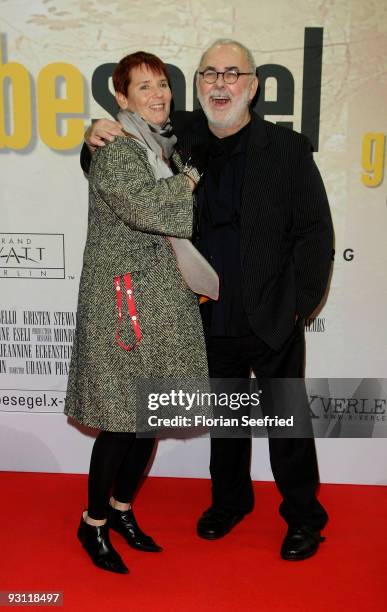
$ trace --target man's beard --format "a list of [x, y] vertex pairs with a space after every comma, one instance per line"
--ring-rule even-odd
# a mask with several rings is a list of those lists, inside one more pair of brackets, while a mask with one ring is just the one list
[[[249, 91], [246, 89], [241, 96], [238, 101], [235, 102], [230, 94], [226, 94], [220, 89], [218, 90], [214, 90], [205, 97], [201, 95], [199, 91], [197, 93], [198, 98], [210, 126], [217, 128], [231, 128], [235, 125], [237, 126], [249, 105]], [[208, 99], [213, 96], [226, 97], [230, 99], [233, 106], [225, 113], [225, 117], [221, 118], [215, 117], [214, 109], [210, 107], [211, 102]]]

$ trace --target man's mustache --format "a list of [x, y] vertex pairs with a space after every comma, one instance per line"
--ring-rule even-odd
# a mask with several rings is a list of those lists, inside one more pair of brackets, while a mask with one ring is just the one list
[[217, 89], [213, 90], [208, 94], [210, 98], [215, 98], [230, 99], [230, 101], [232, 97], [229, 92], [225, 92], [227, 91], [220, 89]]

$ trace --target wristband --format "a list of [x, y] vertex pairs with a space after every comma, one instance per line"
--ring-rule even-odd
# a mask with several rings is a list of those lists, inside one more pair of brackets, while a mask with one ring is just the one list
[[189, 160], [188, 160], [183, 169], [183, 173], [191, 179], [195, 184], [196, 185], [198, 184], [202, 176], [202, 175], [195, 166], [189, 164]]

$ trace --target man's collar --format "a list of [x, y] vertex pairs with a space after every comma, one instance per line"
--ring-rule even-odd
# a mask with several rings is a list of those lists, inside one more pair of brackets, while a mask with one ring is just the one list
[[[251, 112], [251, 117], [249, 133], [249, 145], [250, 143], [256, 148], [265, 148], [269, 143], [265, 122], [253, 109]], [[203, 111], [198, 112], [196, 124], [198, 130], [202, 134], [206, 131], [208, 135], [210, 132], [206, 117]], [[208, 128], [205, 130], [205, 126]]]
[[211, 145], [212, 155], [218, 150], [218, 154], [225, 154], [229, 157], [236, 155], [246, 150], [250, 132], [251, 120], [240, 129], [240, 130], [223, 138], [217, 137], [208, 127], [209, 138]]
[[[178, 112], [173, 115], [172, 122], [175, 127], [175, 121], [178, 124], [183, 120], [183, 125], [177, 125], [176, 128], [182, 128], [182, 135], [187, 129], [195, 138], [195, 143], [200, 143], [205, 144], [209, 137], [208, 123], [205, 114], [200, 108], [192, 112]], [[253, 111], [251, 111], [250, 132], [249, 145], [251, 145], [256, 149], [265, 148], [269, 142], [264, 120]], [[179, 138], [179, 129], [176, 129], [176, 132]], [[176, 119], [181, 119], [177, 122]]]

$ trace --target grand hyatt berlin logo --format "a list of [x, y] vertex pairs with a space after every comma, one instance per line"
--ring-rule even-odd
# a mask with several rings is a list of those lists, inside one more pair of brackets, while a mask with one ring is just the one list
[[61, 279], [65, 278], [64, 248], [64, 234], [10, 233], [0, 233], [0, 278], [57, 279]]

